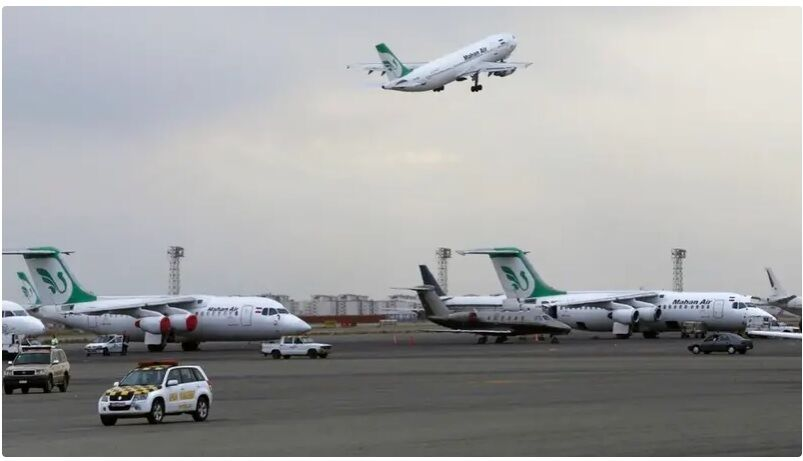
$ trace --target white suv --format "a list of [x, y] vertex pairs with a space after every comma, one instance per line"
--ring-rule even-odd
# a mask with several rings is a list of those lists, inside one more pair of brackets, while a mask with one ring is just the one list
[[205, 372], [198, 366], [184, 366], [172, 361], [140, 362], [137, 368], [131, 371], [119, 382], [114, 382], [114, 387], [104, 392], [98, 403], [98, 411], [103, 425], [110, 426], [115, 424], [118, 418], [131, 418], [144, 417], [152, 424], [160, 423], [166, 414], [191, 414], [195, 421], [204, 421], [208, 416], [212, 398], [211, 386]]

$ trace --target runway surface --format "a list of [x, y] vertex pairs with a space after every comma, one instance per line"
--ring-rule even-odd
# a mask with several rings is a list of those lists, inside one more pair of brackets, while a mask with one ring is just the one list
[[[2, 396], [2, 451], [5, 456], [247, 456], [370, 456], [430, 455], [541, 456], [580, 455], [590, 456], [801, 455], [801, 342], [795, 341], [754, 340], [757, 347], [746, 355], [691, 355], [685, 347], [693, 341], [669, 337], [653, 340], [634, 337], [628, 340], [600, 339], [574, 332], [559, 344], [513, 340], [505, 344], [476, 345], [470, 336], [443, 334], [377, 335], [316, 336], [335, 347], [329, 359], [272, 360], [259, 354], [259, 343], [204, 343], [202, 351], [183, 353], [173, 344], [162, 354], [148, 354], [140, 343], [125, 357], [84, 357], [80, 345], [64, 345], [72, 365], [72, 382], [67, 393], [42, 394], [39, 390]], [[97, 398], [141, 359], [172, 358], [203, 367], [212, 380], [214, 400], [208, 422], [196, 423], [187, 415], [167, 417], [162, 425], [150, 425], [144, 420], [123, 420], [113, 427], [102, 427], [96, 412]]]

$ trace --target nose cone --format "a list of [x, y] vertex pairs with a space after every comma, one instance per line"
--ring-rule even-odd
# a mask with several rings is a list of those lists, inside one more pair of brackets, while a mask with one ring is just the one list
[[312, 329], [310, 325], [301, 319], [295, 316], [289, 319], [288, 326], [290, 332], [289, 334], [295, 335], [299, 335], [308, 333]]

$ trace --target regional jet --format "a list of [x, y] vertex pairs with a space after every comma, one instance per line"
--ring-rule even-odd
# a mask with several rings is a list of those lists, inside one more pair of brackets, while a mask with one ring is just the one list
[[645, 338], [654, 338], [662, 331], [677, 331], [685, 321], [704, 322], [708, 329], [724, 331], [741, 331], [745, 329], [748, 308], [755, 307], [747, 296], [724, 292], [677, 292], [658, 290], [568, 292], [556, 289], [544, 282], [525, 256], [527, 252], [514, 248], [488, 248], [458, 251], [459, 254], [484, 254], [490, 256], [500, 282], [508, 298], [522, 300], [526, 304], [542, 308], [552, 317], [576, 329], [595, 331], [609, 331], [621, 338], [626, 338], [636, 331], [641, 332]]
[[488, 77], [493, 76], [504, 77], [513, 74], [516, 70], [528, 67], [532, 62], [505, 62], [517, 46], [516, 37], [509, 33], [493, 35], [430, 62], [402, 63], [384, 42], [375, 46], [382, 63], [360, 63], [347, 66], [347, 68], [364, 70], [369, 73], [379, 72], [383, 75], [387, 74], [388, 82], [382, 85], [383, 89], [407, 92], [442, 91], [446, 85], [454, 81], [472, 80], [471, 92], [479, 92], [484, 88], [479, 82], [480, 75], [486, 73]]
[[4, 337], [7, 335], [26, 336], [39, 336], [44, 334], [46, 329], [42, 321], [32, 316], [19, 304], [10, 301], [2, 300], [2, 329]]
[[163, 351], [167, 342], [180, 342], [183, 350], [195, 350], [203, 341], [255, 341], [275, 339], [285, 335], [303, 334], [312, 329], [308, 324], [291, 313], [276, 301], [261, 297], [193, 295], [114, 297], [98, 297], [84, 288], [73, 276], [61, 256], [72, 253], [51, 247], [40, 247], [20, 250], [4, 250], [3, 255], [22, 255], [35, 283], [30, 283], [24, 273], [17, 273], [23, 285], [23, 293], [32, 298], [41, 298], [41, 303], [34, 305], [29, 311], [36, 317], [98, 334], [125, 334], [133, 341], [144, 341], [150, 352]]

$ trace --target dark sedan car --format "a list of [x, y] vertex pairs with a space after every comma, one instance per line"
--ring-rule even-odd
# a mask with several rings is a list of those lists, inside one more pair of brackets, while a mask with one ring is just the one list
[[737, 352], [744, 354], [749, 350], [753, 348], [753, 342], [738, 335], [731, 333], [713, 333], [708, 336], [700, 343], [696, 343], [688, 346], [689, 351], [695, 354], [702, 352], [706, 354], [713, 352], [726, 352], [733, 355]]

